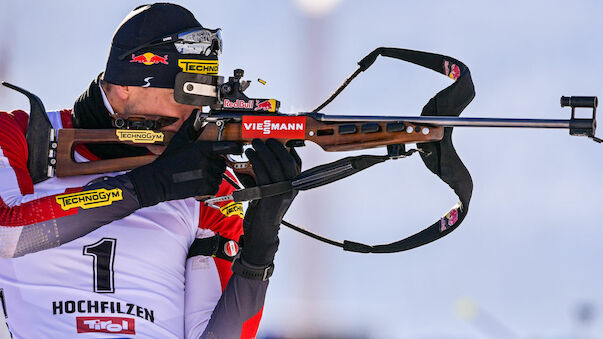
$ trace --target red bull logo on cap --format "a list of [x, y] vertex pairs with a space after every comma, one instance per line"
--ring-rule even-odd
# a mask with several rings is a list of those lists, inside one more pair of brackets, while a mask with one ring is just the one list
[[141, 63], [146, 65], [150, 65], [159, 64], [159, 63], [167, 65], [168, 63], [167, 58], [168, 60], [168, 55], [161, 56], [153, 54], [153, 53], [148, 52], [137, 56], [134, 54], [132, 54], [132, 59], [129, 61], [132, 62]]

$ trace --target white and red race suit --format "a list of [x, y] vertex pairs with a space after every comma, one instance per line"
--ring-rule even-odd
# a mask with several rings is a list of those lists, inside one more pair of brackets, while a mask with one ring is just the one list
[[[227, 337], [218, 333], [207, 333], [208, 321], [237, 325], [242, 337], [255, 337], [268, 282], [245, 279], [231, 273], [229, 261], [217, 258], [200, 256], [187, 259], [187, 252], [195, 237], [208, 237], [216, 233], [237, 241], [242, 232], [242, 207], [215, 209], [204, 206], [192, 198], [165, 202], [140, 210], [132, 184], [116, 173], [59, 178], [54, 177], [33, 185], [27, 169], [27, 145], [25, 137], [28, 115], [21, 110], [10, 113], [0, 111], [0, 256], [0, 300], [13, 338], [199, 338], [204, 331], [206, 336]], [[71, 128], [70, 109], [47, 113], [54, 129]], [[77, 161], [95, 160], [94, 155], [81, 145], [77, 147], [75, 157]], [[217, 195], [229, 194], [235, 189], [224, 180]]]

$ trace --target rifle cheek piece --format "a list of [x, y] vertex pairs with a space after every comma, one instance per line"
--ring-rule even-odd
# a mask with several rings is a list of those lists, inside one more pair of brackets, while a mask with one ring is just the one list
[[224, 82], [224, 77], [218, 76], [181, 72], [176, 75], [174, 93], [174, 98], [176, 102], [188, 105], [199, 106], [209, 106], [213, 110], [263, 111], [271, 113], [277, 112], [280, 107], [280, 102], [274, 99], [250, 98], [243, 93], [250, 85], [252, 81], [246, 80], [241, 80], [244, 74], [243, 69], [235, 69], [232, 76], [228, 78], [228, 81]]
[[212, 106], [218, 104], [219, 100], [219, 89], [223, 83], [223, 77], [209, 75], [180, 72], [176, 75], [174, 93], [174, 98], [176, 102], [183, 104], [202, 107], [203, 106]]

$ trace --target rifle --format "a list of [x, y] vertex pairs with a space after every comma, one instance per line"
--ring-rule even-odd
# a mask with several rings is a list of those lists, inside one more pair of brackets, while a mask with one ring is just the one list
[[[280, 101], [273, 99], [252, 99], [243, 94], [251, 82], [241, 80], [245, 72], [238, 68], [225, 83], [222, 77], [181, 72], [177, 75], [174, 95], [177, 102], [197, 106], [210, 106], [210, 111], [196, 110], [195, 128], [202, 131], [198, 140], [235, 141], [248, 144], [255, 138], [276, 138], [288, 147], [301, 147], [307, 141], [314, 142], [326, 151], [344, 151], [386, 147], [387, 152], [384, 156], [366, 155], [345, 158], [304, 171], [293, 180], [264, 186], [240, 189], [228, 196], [205, 199], [206, 205], [219, 208], [216, 203], [232, 200], [238, 202], [280, 194], [291, 189], [306, 190], [337, 181], [381, 162], [403, 158], [418, 152], [426, 166], [452, 188], [459, 198], [459, 202], [447, 213], [434, 223], [416, 234], [389, 244], [371, 246], [347, 240], [341, 243], [318, 235], [284, 221], [285, 225], [319, 240], [341, 247], [345, 250], [366, 253], [386, 253], [403, 251], [427, 244], [448, 234], [459, 226], [467, 214], [473, 186], [471, 176], [455, 151], [451, 137], [453, 127], [568, 128], [570, 135], [586, 136], [601, 144], [602, 140], [595, 137], [597, 97], [561, 96], [561, 107], [572, 107], [570, 120], [489, 118], [460, 118], [460, 113], [473, 99], [475, 92], [468, 67], [457, 59], [442, 55], [404, 49], [380, 47], [376, 49], [360, 61], [358, 69], [320, 106], [308, 113], [288, 114], [278, 112]], [[149, 155], [79, 163], [74, 160], [74, 147], [79, 144], [104, 143], [123, 143], [135, 145], [166, 145], [172, 137], [171, 133], [150, 129], [154, 122], [115, 120], [116, 129], [62, 129], [54, 131], [37, 96], [13, 85], [2, 83], [27, 95], [32, 106], [27, 136], [30, 155], [28, 166], [35, 184], [55, 175], [59, 177], [120, 171], [127, 170], [152, 162], [157, 156]], [[339, 94], [358, 75], [370, 67], [379, 55], [399, 59], [431, 69], [452, 79], [454, 83], [437, 93], [424, 107], [420, 117], [327, 115], [318, 113]], [[236, 162], [228, 157], [228, 164], [237, 174], [253, 175], [252, 170], [248, 162]], [[592, 117], [584, 119], [575, 117], [575, 108], [592, 108]], [[406, 150], [405, 144], [415, 143], [418, 148]]]

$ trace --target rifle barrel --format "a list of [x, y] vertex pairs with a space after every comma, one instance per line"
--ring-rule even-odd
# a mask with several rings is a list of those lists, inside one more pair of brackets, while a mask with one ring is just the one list
[[431, 116], [410, 117], [402, 116], [366, 116], [344, 115], [330, 115], [316, 114], [308, 113], [314, 116], [318, 120], [324, 122], [358, 122], [375, 121], [408, 122], [416, 124], [426, 124], [445, 127], [502, 127], [525, 128], [547, 128], [570, 129], [570, 120], [540, 119], [521, 119], [499, 118], [483, 118]]

